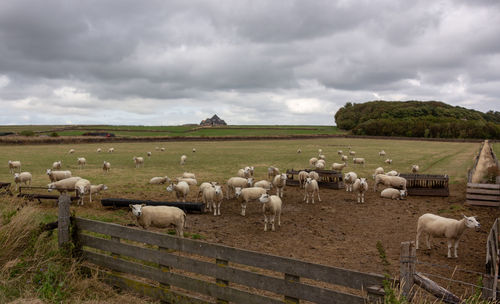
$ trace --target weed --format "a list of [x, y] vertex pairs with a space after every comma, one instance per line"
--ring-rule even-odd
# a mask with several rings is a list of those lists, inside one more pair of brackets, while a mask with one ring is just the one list
[[17, 210], [15, 209], [13, 210], [4, 210], [2, 213], [2, 224], [5, 225], [9, 223], [10, 223], [11, 219], [17, 212]]

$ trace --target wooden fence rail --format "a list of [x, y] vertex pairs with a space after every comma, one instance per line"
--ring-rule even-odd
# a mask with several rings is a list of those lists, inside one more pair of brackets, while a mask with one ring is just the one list
[[500, 236], [499, 234], [500, 230], [500, 218], [497, 218], [493, 225], [491, 229], [487, 240], [486, 249], [486, 273], [492, 276], [485, 282], [485, 286], [491, 290], [491, 292], [487, 292], [484, 297], [490, 298], [494, 300], [498, 300], [498, 283], [500, 255], [500, 246], [499, 248]]
[[[106, 223], [75, 217], [79, 245], [83, 246], [83, 258], [97, 265], [117, 271], [134, 275], [216, 298], [222, 303], [228, 301], [240, 303], [283, 303], [283, 297], [287, 303], [298, 303], [299, 299], [320, 303], [366, 303], [366, 290], [373, 286], [381, 286], [384, 280], [383, 276], [316, 264], [297, 260], [193, 240]], [[359, 290], [351, 293], [346, 292], [344, 288], [340, 291], [330, 284]], [[244, 288], [235, 288], [234, 284], [265, 291], [256, 293]], [[186, 275], [185, 272], [197, 274], [196, 278]], [[268, 275], [269, 271], [281, 273], [281, 275]], [[148, 266], [152, 263], [163, 266], [163, 268]], [[199, 275], [210, 277], [210, 279], [199, 279]], [[128, 241], [139, 242], [144, 245], [131, 244]], [[282, 296], [267, 296], [266, 292]], [[182, 270], [181, 274], [170, 270]], [[203, 256], [198, 259], [189, 255]], [[105, 235], [105, 237], [96, 236], [95, 233]], [[300, 281], [308, 278], [307, 283]], [[113, 256], [106, 252], [113, 252]]]

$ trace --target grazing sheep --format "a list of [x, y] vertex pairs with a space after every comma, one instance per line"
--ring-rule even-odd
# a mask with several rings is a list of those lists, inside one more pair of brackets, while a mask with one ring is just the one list
[[382, 149], [379, 153], [379, 156], [386, 156], [386, 152], [383, 150]]
[[235, 195], [235, 188], [238, 187], [242, 188], [251, 187], [253, 183], [253, 178], [247, 178], [249, 179], [238, 177], [231, 177], [227, 182], [227, 189], [228, 187], [227, 194], [227, 198], [228, 200], [230, 198], [230, 194], [231, 190]]
[[162, 228], [166, 228], [170, 226], [170, 225], [174, 225], [176, 232], [177, 236], [183, 238], [183, 229], [185, 228], [186, 218], [186, 214], [180, 208], [167, 206], [146, 206], [145, 204], [139, 205], [140, 204], [132, 205], [132, 204], [128, 206], [132, 209], [133, 214], [136, 218], [138, 223], [142, 228], [147, 230], [150, 226], [155, 227]]
[[372, 176], [373, 179], [375, 179], [375, 177], [379, 174], [384, 174], [384, 169], [381, 167], [377, 167], [379, 168], [376, 168], [373, 175]]
[[171, 180], [170, 179], [168, 176], [163, 176], [165, 177], [154, 177], [150, 179], [149, 184], [157, 184], [155, 185], [161, 184], [170, 183]]
[[343, 155], [343, 151], [342, 150], [338, 150], [337, 153], [339, 155]]
[[309, 163], [311, 167], [315, 167], [316, 163], [318, 160], [318, 158], [314, 157], [312, 158], [310, 158]]
[[321, 153], [318, 157], [319, 160], [325, 160], [326, 158], [326, 156], [322, 154]]
[[150, 157], [151, 157], [152, 153], [151, 152], [147, 152], [147, 156]]
[[236, 187], [235, 190], [235, 194], [239, 202], [241, 202], [241, 209], [242, 207], [241, 214], [243, 216], [245, 216], [246, 208], [247, 203], [252, 200], [256, 200], [259, 199], [262, 194], [267, 193], [267, 190], [259, 187], [254, 187], [244, 188]]
[[162, 146], [160, 149], [161, 152], [164, 152], [165, 150], [164, 146], [163, 148]]
[[68, 154], [73, 154], [75, 151], [75, 149], [70, 149], [68, 152]]
[[187, 159], [187, 156], [186, 155], [182, 155], [180, 158], [180, 165], [184, 165]]
[[192, 186], [196, 186], [198, 184], [196, 179], [190, 178], [185, 178], [182, 177], [174, 179], [178, 182], [183, 181], [187, 183], [188, 185]]
[[388, 187], [391, 187], [400, 189], [407, 190], [406, 186], [407, 182], [406, 179], [398, 176], [389, 176], [384, 174], [380, 174], [375, 177], [374, 189], [375, 193], [377, 191], [377, 187], [380, 183]]
[[345, 174], [344, 178], [344, 182], [346, 187], [346, 191], [348, 192], [352, 192], [353, 190], [353, 185], [357, 178], [357, 174], [353, 172], [349, 172]]
[[387, 164], [392, 164], [392, 159], [386, 159], [384, 162]]
[[276, 187], [276, 195], [283, 197], [284, 188], [286, 184], [287, 176], [285, 173], [281, 173], [283, 174], [277, 175], [275, 176], [272, 183], [273, 183], [273, 186]]
[[112, 147], [108, 149], [108, 153], [113, 153], [114, 152], [114, 148]]
[[358, 203], [364, 203], [364, 199], [365, 193], [368, 189], [368, 184], [366, 180], [366, 178], [357, 178], [353, 185], [353, 192], [356, 192], [358, 196]]
[[396, 200], [404, 199], [407, 195], [406, 191], [404, 190], [400, 190], [392, 188], [387, 188], [383, 190], [382, 191], [380, 196], [383, 198], [398, 199]]
[[363, 158], [353, 158], [353, 164], [362, 164], [363, 166], [364, 168], [365, 166], [365, 159]]
[[347, 164], [345, 161], [343, 164], [337, 163], [333, 163], [331, 167], [331, 169], [337, 171], [342, 171], [346, 166], [347, 168]]
[[210, 187], [214, 187], [218, 184], [215, 182], [204, 182], [199, 186], [198, 191], [196, 198], [196, 202], [197, 201], [199, 196], [203, 194], [204, 189]]
[[71, 171], [54, 171], [50, 169], [47, 169], [46, 174], [48, 175], [51, 182], [55, 182], [61, 180], [71, 177], [72, 177]]
[[19, 174], [21, 171], [21, 162], [19, 161], [13, 161], [9, 160], [8, 163], [9, 169], [11, 174], [14, 173], [15, 169], [19, 170]]
[[324, 169], [326, 165], [324, 160], [322, 159], [321, 159], [317, 161], [315, 165], [315, 168], [319, 170], [323, 170]]
[[280, 174], [280, 170], [278, 168], [274, 167], [270, 166], [272, 167], [268, 167], [268, 179], [273, 180], [273, 179], [275, 176]]
[[270, 195], [266, 194], [262, 194], [259, 200], [263, 205], [264, 221], [264, 231], [267, 231], [267, 222], [268, 224], [267, 212], [269, 212], [273, 215], [270, 216], [271, 230], [275, 232], [275, 225], [274, 225], [276, 214], [278, 219], [278, 226], [280, 226], [280, 218], [282, 206], [282, 201], [279, 197], [275, 195]]
[[310, 171], [308, 175], [308, 177], [310, 177], [315, 180], [319, 182], [320, 181], [320, 177], [318, 173], [315, 171]]
[[102, 191], [107, 190], [108, 188], [107, 186], [103, 184], [98, 184], [100, 185], [91, 185], [90, 188], [90, 202], [92, 202], [92, 195], [95, 195], [101, 192]]
[[411, 169], [412, 173], [416, 174], [419, 170], [419, 166], [417, 165], [412, 165]]
[[135, 164], [135, 168], [138, 168], [143, 166], [144, 162], [144, 158], [142, 157], [138, 157], [134, 156], [133, 159], [133, 160]]
[[346, 155], [342, 155], [341, 158], [342, 161], [347, 162], [348, 160], [348, 156]]
[[189, 184], [184, 181], [180, 181], [176, 184], [172, 183], [165, 189], [169, 192], [175, 191], [176, 197], [178, 199], [182, 198], [182, 202], [185, 202], [188, 194], [189, 192]]
[[85, 179], [80, 179], [76, 181], [75, 185], [75, 189], [79, 197], [79, 199], [78, 203], [80, 203], [83, 207], [84, 201], [84, 195], [88, 193], [90, 195], [89, 202], [91, 202], [91, 195], [90, 190], [91, 184], [89, 180]]
[[309, 174], [305, 171], [301, 170], [298, 174], [299, 187], [302, 188], [304, 187], [304, 184], [306, 180], [309, 176]]
[[213, 204], [214, 214], [219, 216], [221, 215], [220, 208], [221, 204], [223, 200], [223, 193], [222, 188], [220, 185], [216, 185], [215, 188], [215, 199]]
[[109, 172], [111, 167], [111, 166], [110, 162], [104, 161], [103, 162], [103, 166], [102, 168], [104, 172]]
[[160, 148], [157, 146], [155, 147], [155, 151], [159, 151]]
[[248, 166], [243, 169], [247, 170], [250, 174], [250, 177], [253, 177], [254, 173], [254, 168], [255, 170], [254, 166]]
[[205, 205], [205, 210], [207, 210], [208, 209], [211, 213], [212, 209], [212, 205], [216, 203], [214, 203], [215, 197], [215, 188], [212, 186], [208, 187], [206, 187], [203, 189], [202, 196], [202, 201]]
[[391, 176], [399, 176], [400, 173], [396, 172], [398, 171], [392, 170], [388, 172], [387, 171], [386, 175]]
[[97, 148], [96, 152], [99, 153], [103, 150], [101, 148]]
[[14, 176], [14, 181], [16, 185], [16, 191], [18, 190], [19, 186], [20, 183], [24, 183], [26, 185], [31, 185], [32, 178], [32, 174], [28, 172], [22, 172], [20, 173], [15, 173]]
[[261, 180], [259, 181], [254, 183], [253, 187], [259, 187], [267, 190], [271, 190], [272, 188], [272, 183], [270, 181], [266, 180]]
[[196, 177], [194, 173], [186, 172], [185, 171], [182, 175], [182, 178], [190, 178], [195, 179]]
[[318, 149], [318, 154], [322, 154], [322, 149]]
[[431, 245], [430, 241], [431, 237], [447, 238], [448, 248], [447, 258], [452, 258], [451, 253], [452, 241], [454, 244], [454, 257], [457, 258], [457, 250], [460, 238], [466, 228], [480, 228], [480, 223], [473, 217], [466, 217], [464, 214], [462, 219], [458, 220], [447, 218], [432, 214], [427, 213], [419, 217], [418, 221], [416, 239], [416, 249], [419, 249], [419, 239], [422, 232], [427, 234], [426, 240], [428, 249], [431, 249]]
[[61, 169], [62, 165], [62, 161], [55, 161], [57, 162], [53, 162], [52, 167], [52, 169]]
[[77, 163], [79, 168], [82, 169], [83, 169], [83, 168], [86, 164], [86, 159], [84, 157], [81, 157], [77, 158]]
[[195, 153], [196, 151], [195, 147], [194, 149], [193, 147], [192, 152]]
[[349, 155], [353, 156], [357, 153], [355, 151], [349, 151]]
[[306, 205], [309, 201], [310, 196], [312, 200], [312, 204], [314, 204], [314, 195], [316, 192], [318, 199], [318, 201], [321, 201], [319, 194], [319, 187], [317, 181], [309, 177], [308, 177], [305, 182], [304, 187], [305, 191], [305, 195], [303, 201], [306, 201]]
[[237, 176], [240, 177], [245, 178], [249, 178], [251, 176], [250, 171], [246, 168], [244, 169], [239, 169], [237, 173]]
[[303, 151], [299, 148], [297, 150], [298, 155], [299, 154]]
[[70, 177], [57, 181], [53, 182], [47, 185], [48, 189], [48, 193], [54, 190], [62, 191], [75, 190], [75, 185], [77, 181], [81, 179], [81, 177]]

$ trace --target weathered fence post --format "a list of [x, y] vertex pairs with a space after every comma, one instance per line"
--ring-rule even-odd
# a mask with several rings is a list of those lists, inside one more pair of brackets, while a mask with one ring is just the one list
[[70, 242], [70, 207], [71, 199], [69, 195], [64, 191], [58, 198], [58, 243], [59, 247], [63, 247], [66, 243]]
[[411, 299], [411, 293], [412, 287], [414, 283], [415, 265], [416, 259], [416, 251], [414, 242], [401, 242], [400, 263], [400, 285], [402, 294], [406, 297], [407, 301]]
[[[300, 277], [295, 275], [285, 273], [285, 281], [288, 282], [300, 282]], [[288, 304], [299, 304], [299, 301], [301, 301], [297, 298], [291, 297], [287, 295], [284, 295], [284, 302]]]
[[[159, 265], [158, 265], [160, 269], [161, 270], [166, 273], [170, 272], [170, 266], [159, 263]], [[161, 252], [170, 252], [172, 251], [167, 248], [159, 246], [158, 249]], [[170, 284], [159, 283], [162, 288], [168, 289], [170, 288]]]
[[[224, 287], [228, 287], [229, 285], [229, 281], [216, 278], [216, 284], [219, 286]], [[216, 258], [216, 265], [220, 267], [226, 267], [228, 266], [228, 262], [229, 261]], [[227, 304], [230, 302], [228, 301], [223, 299], [217, 298], [216, 303], [219, 304]]]

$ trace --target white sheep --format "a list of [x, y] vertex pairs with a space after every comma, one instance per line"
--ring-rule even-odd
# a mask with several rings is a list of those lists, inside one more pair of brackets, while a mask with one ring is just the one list
[[32, 178], [32, 174], [28, 172], [23, 172], [19, 173], [15, 173], [14, 176], [14, 181], [16, 185], [16, 191], [18, 190], [20, 182], [21, 183], [23, 183], [28, 186], [29, 185], [31, 185]]
[[160, 148], [157, 146], [155, 147], [155, 151], [159, 151]]
[[254, 168], [255, 170], [254, 166], [248, 166], [243, 169], [247, 170], [250, 174], [250, 177], [253, 177], [254, 173]]
[[309, 176], [309, 174], [305, 171], [301, 170], [298, 174], [299, 187], [302, 188], [304, 187], [304, 184], [306, 180]]
[[164, 146], [163, 148], [162, 146], [160, 149], [161, 152], [164, 152], [165, 150]]
[[375, 193], [377, 191], [377, 187], [380, 183], [388, 187], [391, 187], [400, 189], [407, 190], [406, 183], [407, 185], [407, 183], [406, 179], [398, 176], [391, 176], [383, 174], [380, 174], [375, 177], [374, 189]]
[[151, 157], [152, 153], [148, 151], [147, 154], [148, 157]]
[[185, 171], [182, 175], [182, 178], [189, 178], [196, 179], [196, 177], [194, 173], [186, 172]]
[[68, 152], [68, 154], [73, 154], [75, 151], [75, 149], [70, 149]]
[[259, 199], [262, 194], [267, 193], [267, 190], [259, 187], [254, 187], [244, 188], [236, 187], [235, 190], [235, 194], [239, 202], [241, 202], [241, 209], [242, 207], [241, 214], [243, 216], [245, 216], [246, 208], [247, 203], [252, 200], [256, 200]]
[[462, 219], [458, 220], [447, 218], [432, 214], [427, 213], [419, 217], [418, 221], [416, 239], [416, 249], [419, 249], [419, 239], [422, 232], [426, 233], [426, 240], [428, 249], [430, 249], [431, 245], [430, 241], [431, 237], [447, 238], [448, 248], [447, 258], [452, 258], [451, 253], [452, 241], [454, 244], [454, 257], [457, 258], [457, 250], [460, 238], [466, 228], [480, 228], [480, 224], [475, 217], [466, 217], [464, 214]]
[[[218, 184], [215, 182], [203, 182], [198, 188], [198, 192], [196, 197], [196, 201], [197, 201], [199, 196], [203, 194], [204, 189], [210, 187], [214, 187]], [[208, 207], [210, 206], [205, 206]]]
[[348, 156], [346, 155], [342, 155], [341, 157], [341, 161], [347, 162], [348, 160]]
[[72, 177], [72, 175], [71, 171], [65, 170], [67, 171], [54, 171], [50, 169], [47, 169], [46, 173], [48, 176], [51, 182], [55, 182], [61, 180], [71, 177]]
[[303, 201], [306, 201], [306, 205], [309, 201], [309, 198], [313, 199], [312, 200], [312, 204], [314, 204], [314, 195], [316, 192], [318, 199], [318, 201], [321, 201], [319, 194], [319, 187], [317, 181], [309, 177], [308, 177], [305, 182], [304, 187], [305, 191], [305, 195]]
[[344, 182], [346, 187], [346, 191], [348, 192], [352, 192], [353, 190], [353, 185], [357, 178], [357, 174], [356, 173], [351, 171], [351, 172], [346, 173], [344, 177]]
[[147, 230], [150, 226], [155, 227], [162, 228], [166, 228], [170, 226], [170, 225], [174, 225], [176, 232], [177, 236], [183, 238], [183, 230], [185, 227], [186, 219], [186, 215], [183, 210], [177, 207], [165, 206], [150, 206], [135, 204], [137, 205], [128, 205], [132, 210], [133, 215], [136, 217], [138, 223], [142, 228]]
[[339, 155], [343, 155], [343, 151], [342, 150], [338, 150], [337, 153]]
[[58, 160], [60, 161], [53, 162], [52, 167], [52, 169], [61, 169], [62, 165], [62, 161]]
[[180, 165], [184, 165], [187, 159], [187, 156], [186, 155], [182, 155], [180, 158]]
[[272, 188], [272, 183], [270, 181], [266, 180], [261, 180], [259, 181], [254, 183], [253, 187], [259, 187], [267, 190], [271, 190]]
[[275, 176], [272, 183], [273, 183], [273, 185], [276, 189], [276, 195], [283, 197], [283, 195], [284, 189], [286, 185], [287, 175], [284, 173]]
[[215, 188], [212, 186], [208, 187], [204, 187], [203, 189], [202, 196], [202, 201], [205, 205], [205, 209], [209, 209], [210, 213], [212, 210], [212, 205], [216, 204], [215, 203]]
[[392, 159], [386, 159], [384, 162], [387, 164], [392, 164]]
[[50, 183], [47, 185], [48, 189], [48, 193], [54, 190], [63, 191], [70, 191], [75, 190], [75, 185], [77, 181], [81, 179], [81, 177], [71, 177]]
[[322, 149], [318, 149], [318, 154], [322, 154]]
[[366, 178], [357, 178], [353, 185], [353, 192], [357, 193], [358, 199], [358, 203], [364, 203], [364, 199], [365, 193], [368, 189], [368, 184], [366, 180]]
[[251, 187], [253, 183], [253, 178], [249, 178], [247, 179], [239, 177], [231, 177], [227, 182], [227, 199], [231, 198], [230, 197], [231, 190], [234, 195], [235, 193], [235, 188], [238, 187], [242, 188]]
[[323, 170], [326, 166], [326, 164], [324, 160], [323, 159], [319, 159], [315, 164], [315, 168], [319, 170]]
[[76, 181], [75, 186], [76, 193], [77, 193], [79, 197], [79, 201], [78, 201], [83, 207], [84, 201], [84, 195], [88, 193], [90, 197], [89, 200], [90, 203], [92, 199], [91, 196], [91, 191], [90, 193], [91, 184], [89, 180], [85, 179], [80, 179]]
[[109, 172], [111, 167], [111, 166], [110, 162], [104, 161], [103, 162], [103, 166], [102, 168], [104, 172]]
[[138, 157], [134, 156], [133, 159], [133, 160], [135, 164], [135, 168], [138, 168], [143, 166], [144, 162], [144, 158], [142, 157]]
[[299, 154], [303, 151], [299, 148], [297, 150], [298, 155]]
[[14, 173], [15, 169], [19, 170], [19, 174], [21, 171], [21, 162], [19, 161], [13, 161], [9, 160], [8, 163], [9, 169], [11, 174]]
[[97, 148], [96, 152], [99, 153], [103, 150], [101, 148]]
[[161, 184], [170, 183], [170, 178], [167, 176], [163, 176], [165, 177], [154, 177], [150, 179], [149, 184], [157, 184], [155, 185]]
[[112, 147], [108, 149], [108, 153], [113, 153], [114, 152], [114, 148]]
[[311, 157], [313, 158], [310, 158], [309, 163], [311, 167], [315, 167], [316, 163], [318, 160], [319, 159], [315, 157]]
[[386, 156], [386, 152], [383, 150], [382, 149], [379, 153], [379, 156]]
[[174, 179], [178, 182], [183, 181], [187, 183], [188, 185], [192, 186], [196, 186], [198, 184], [196, 179], [192, 178], [185, 178], [182, 177]]
[[380, 195], [383, 198], [398, 199], [396, 200], [404, 199], [407, 195], [406, 191], [404, 190], [400, 190], [392, 188], [387, 188], [383, 190], [382, 191]]
[[308, 173], [308, 177], [310, 177], [315, 180], [319, 182], [320, 181], [320, 177], [318, 173], [315, 171], [311, 171]]
[[267, 231], [267, 225], [268, 221], [267, 212], [271, 213], [270, 217], [271, 229], [273, 231], [275, 231], [275, 227], [274, 222], [277, 215], [278, 222], [278, 226], [280, 226], [280, 218], [282, 206], [282, 201], [279, 197], [275, 195], [270, 195], [266, 194], [262, 194], [259, 200], [263, 205], [264, 221], [264, 231]]
[[196, 148], [192, 148], [192, 152], [195, 153], [196, 152]]
[[184, 181], [180, 181], [176, 184], [172, 183], [165, 189], [169, 192], [171, 192], [175, 191], [176, 197], [178, 199], [182, 198], [182, 202], [185, 202], [188, 194], [189, 192], [189, 184]]
[[276, 167], [271, 167], [273, 166], [269, 167], [268, 168], [268, 179], [273, 180], [275, 176], [280, 174], [280, 170]]
[[239, 177], [246, 178], [252, 177], [251, 176], [249, 169], [245, 168], [246, 169], [239, 169], [237, 173], [238, 178]]
[[326, 158], [326, 156], [322, 154], [321, 153], [318, 157], [319, 160], [325, 160]]
[[381, 167], [377, 167], [379, 168], [376, 168], [373, 175], [372, 176], [373, 179], [375, 179], [375, 177], [379, 174], [384, 174], [384, 169]]
[[349, 155], [353, 156], [357, 153], [355, 151], [349, 151]]
[[214, 214], [219, 216], [221, 215], [220, 208], [221, 204], [223, 200], [223, 194], [222, 187], [219, 185], [215, 185], [215, 199], [213, 204]]
[[90, 202], [92, 202], [92, 195], [95, 195], [101, 192], [102, 191], [107, 190], [108, 188], [107, 186], [103, 184], [98, 184], [100, 185], [91, 185], [90, 188]]
[[78, 158], [77, 159], [77, 164], [80, 169], [84, 169], [83, 168], [86, 164], [86, 159], [84, 157], [80, 157]]
[[412, 173], [416, 174], [419, 170], [419, 166], [417, 165], [412, 165], [411, 169]]
[[399, 176], [400, 173], [395, 170], [392, 170], [388, 172], [387, 171], [386, 175], [391, 176]]
[[353, 164], [362, 164], [363, 166], [364, 168], [365, 166], [365, 159], [363, 158], [353, 158]]
[[338, 163], [333, 163], [331, 167], [331, 169], [337, 171], [342, 171], [346, 166], [347, 168], [347, 162], [342, 163], [344, 164]]

